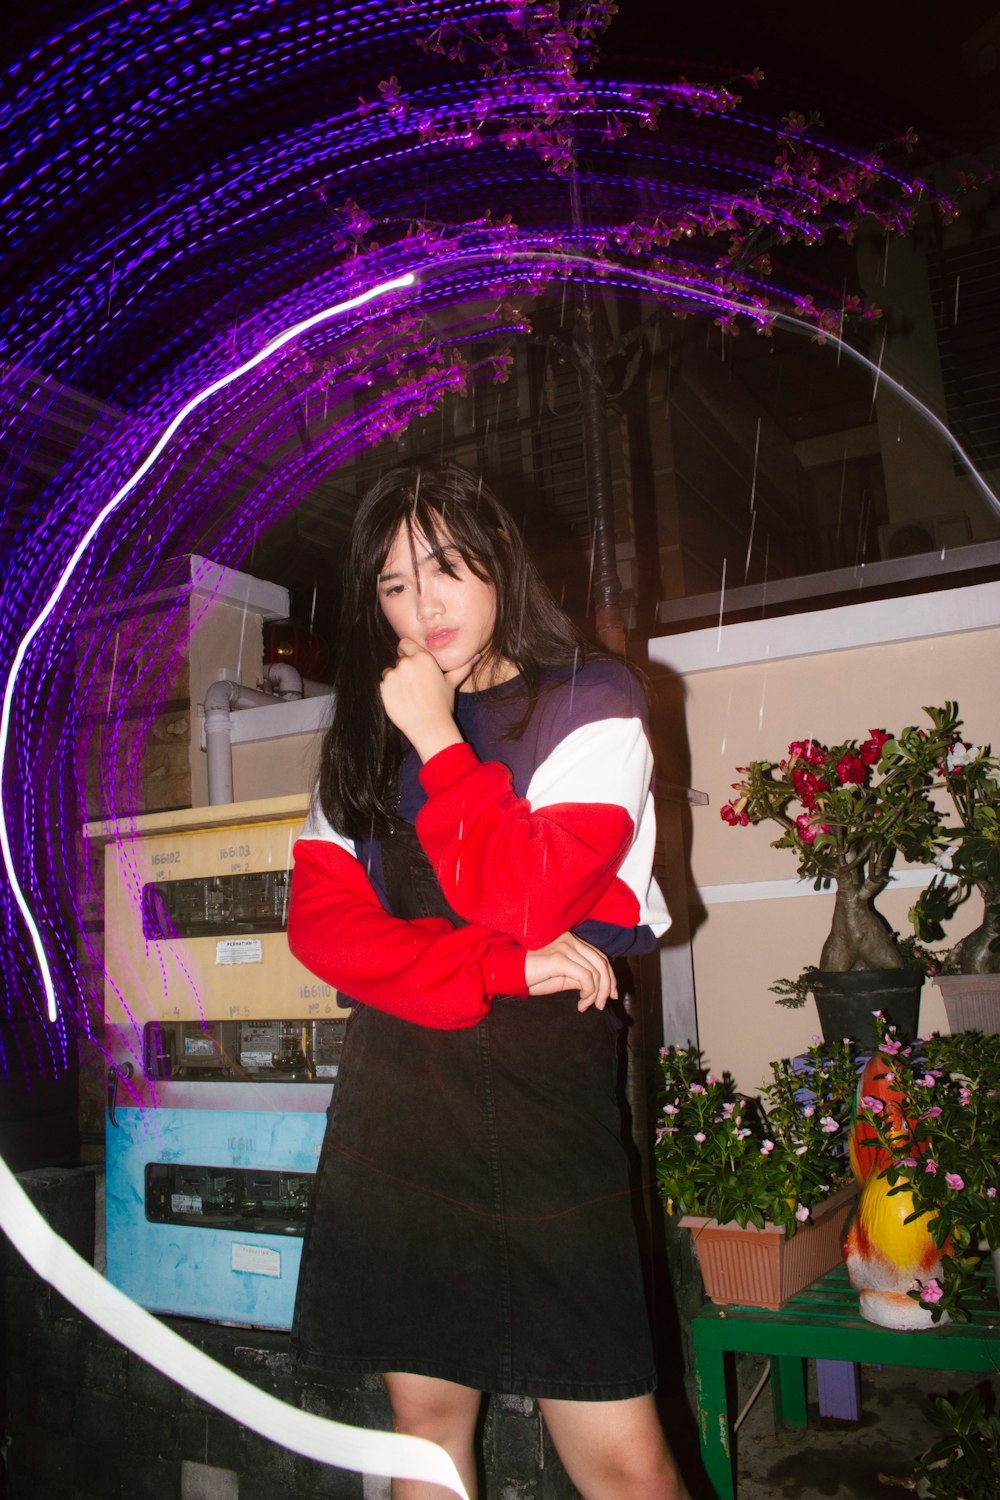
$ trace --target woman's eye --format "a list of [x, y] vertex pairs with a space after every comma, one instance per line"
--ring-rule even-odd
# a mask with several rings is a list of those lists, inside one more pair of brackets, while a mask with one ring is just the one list
[[383, 598], [390, 598], [398, 595], [403, 592], [403, 584], [394, 584], [383, 590]]

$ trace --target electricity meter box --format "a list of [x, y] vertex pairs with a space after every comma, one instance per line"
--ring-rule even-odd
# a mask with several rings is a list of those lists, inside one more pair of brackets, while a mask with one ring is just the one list
[[105, 843], [105, 998], [108, 1093], [105, 1131], [107, 1184], [107, 1278], [152, 1311], [278, 1328], [290, 1328], [306, 1217], [347, 1021], [335, 989], [316, 980], [290, 953], [285, 935], [293, 842], [307, 811], [307, 798], [296, 796], [147, 815], [118, 824], [89, 824], [88, 838]]

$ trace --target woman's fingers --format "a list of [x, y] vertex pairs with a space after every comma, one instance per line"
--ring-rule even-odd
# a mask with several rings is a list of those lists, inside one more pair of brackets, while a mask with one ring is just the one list
[[593, 1005], [602, 1010], [609, 998], [617, 998], [617, 988], [612, 968], [605, 955], [568, 931], [545, 947], [526, 954], [525, 970], [529, 994], [549, 994], [574, 989], [580, 992], [579, 1010], [583, 1011]]

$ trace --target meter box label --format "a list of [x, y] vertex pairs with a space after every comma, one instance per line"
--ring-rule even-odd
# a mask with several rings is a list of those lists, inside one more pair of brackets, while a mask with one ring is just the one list
[[281, 1276], [281, 1256], [279, 1252], [264, 1246], [236, 1242], [231, 1245], [231, 1269], [235, 1271], [278, 1278]]

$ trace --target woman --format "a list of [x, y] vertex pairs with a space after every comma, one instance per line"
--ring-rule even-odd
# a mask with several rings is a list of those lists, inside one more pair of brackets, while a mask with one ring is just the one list
[[[471, 1496], [475, 1490], [474, 1432], [483, 1390], [536, 1396], [565, 1468], [585, 1498], [671, 1500], [683, 1494], [652, 1403], [655, 1382], [615, 1091], [616, 1043], [607, 1001], [618, 996], [610, 957], [650, 948], [669, 919], [650, 872], [654, 837], [644, 701], [624, 666], [587, 652], [533, 570], [512, 520], [478, 478], [459, 468], [412, 464], [389, 471], [366, 496], [355, 518], [346, 572], [335, 716], [325, 742], [318, 794], [297, 848], [288, 940], [299, 959], [354, 1002], [305, 1240], [293, 1337], [304, 1359], [338, 1373], [382, 1373], [398, 1430], [432, 1439], [449, 1451]], [[424, 1500], [438, 1488], [409, 1482], [394, 1485], [395, 1500]]]

